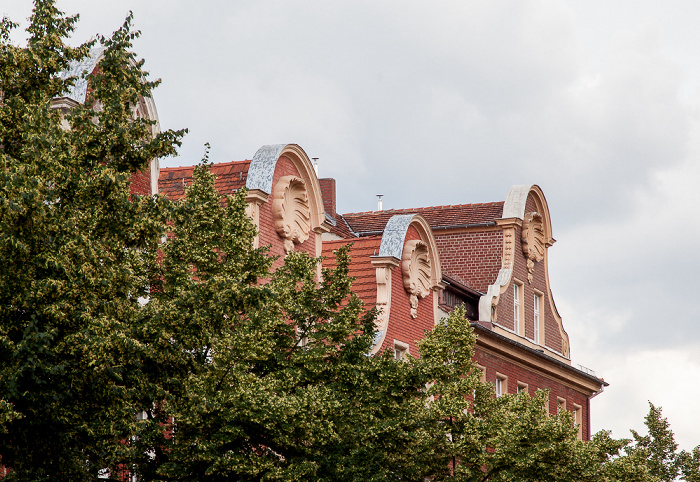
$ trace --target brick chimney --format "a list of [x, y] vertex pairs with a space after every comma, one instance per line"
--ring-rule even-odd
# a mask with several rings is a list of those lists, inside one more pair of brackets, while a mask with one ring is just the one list
[[335, 218], [337, 217], [336, 210], [336, 182], [334, 178], [324, 178], [319, 180], [324, 207], [325, 213]]

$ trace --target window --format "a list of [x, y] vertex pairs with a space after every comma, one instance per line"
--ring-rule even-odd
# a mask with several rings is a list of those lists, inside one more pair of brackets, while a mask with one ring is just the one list
[[557, 414], [561, 414], [565, 412], [566, 410], [566, 400], [560, 397], [557, 397]]
[[514, 329], [515, 333], [520, 335], [522, 334], [521, 325], [521, 307], [522, 293], [523, 287], [522, 283], [515, 281], [513, 285], [514, 315], [513, 313], [514, 325]]
[[497, 374], [495, 390], [496, 390], [496, 397], [500, 397], [507, 394], [507, 376], [501, 374]]
[[480, 374], [480, 378], [481, 382], [486, 382], [486, 369], [484, 366], [477, 364], [475, 364], [477, 369], [481, 372]]
[[534, 310], [533, 325], [534, 331], [533, 336], [533, 340], [535, 343], [542, 344], [542, 334], [543, 330], [541, 328], [543, 325], [543, 315], [542, 311], [543, 303], [543, 294], [535, 292], [533, 301], [534, 303]]
[[298, 346], [304, 349], [307, 349], [309, 340], [307, 336], [303, 336], [304, 334], [301, 328], [297, 326], [296, 330], [298, 339], [297, 346]]
[[517, 382], [517, 393], [523, 393], [521, 392], [528, 393], [528, 384], [521, 382]]
[[394, 358], [397, 360], [404, 360], [409, 351], [409, 344], [396, 340], [394, 340]]
[[577, 439], [582, 440], [582, 406], [575, 404], [572, 406], [574, 407], [573, 414], [574, 422], [573, 420], [574, 426], [578, 427]]

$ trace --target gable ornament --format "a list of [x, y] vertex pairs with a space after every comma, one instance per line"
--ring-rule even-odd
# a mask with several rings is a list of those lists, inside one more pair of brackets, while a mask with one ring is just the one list
[[272, 207], [275, 229], [284, 242], [285, 253], [293, 252], [295, 244], [301, 244], [309, 238], [309, 232], [311, 227], [309, 201], [305, 183], [302, 179], [290, 174], [279, 179], [274, 188]]
[[415, 319], [418, 315], [417, 310], [419, 300], [427, 296], [431, 290], [431, 262], [428, 250], [428, 246], [425, 242], [418, 240], [410, 240], [405, 243], [402, 255], [402, 259], [401, 266], [405, 291], [410, 295], [411, 316]]
[[527, 260], [528, 278], [528, 282], [531, 284], [533, 280], [533, 275], [535, 263], [541, 261], [544, 257], [546, 245], [545, 240], [543, 221], [542, 215], [536, 212], [531, 212], [524, 215], [522, 234], [522, 250]]

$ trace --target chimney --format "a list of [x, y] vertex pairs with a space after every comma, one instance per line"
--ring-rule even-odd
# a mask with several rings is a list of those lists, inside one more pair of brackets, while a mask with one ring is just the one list
[[319, 179], [324, 207], [325, 212], [329, 215], [335, 218], [337, 216], [336, 211], [336, 180], [332, 178]]
[[314, 170], [317, 177], [317, 179], [319, 174], [318, 165], [318, 159], [320, 159], [316, 157], [314, 158], [313, 159], [312, 157]]
[[377, 194], [377, 211], [382, 211], [383, 209], [383, 204], [382, 200], [383, 194]]

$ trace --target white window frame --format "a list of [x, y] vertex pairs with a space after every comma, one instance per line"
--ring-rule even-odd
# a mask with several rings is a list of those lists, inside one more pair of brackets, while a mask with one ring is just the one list
[[406, 357], [409, 353], [409, 345], [406, 343], [398, 340], [394, 340], [394, 359], [400, 361], [406, 361]]
[[543, 345], [544, 333], [544, 315], [543, 311], [544, 307], [544, 294], [535, 290], [533, 298], [533, 341], [538, 344]]
[[514, 280], [513, 287], [513, 300], [514, 310], [513, 314], [514, 324], [514, 330], [517, 335], [522, 335], [521, 326], [521, 321], [522, 317], [521, 314], [522, 298], [521, 293], [523, 285], [516, 280]]
[[561, 414], [565, 412], [566, 412], [566, 408], [567, 404], [565, 399], [561, 397], [557, 397], [557, 415]]
[[498, 373], [496, 375], [496, 381], [495, 390], [497, 398], [507, 394], [508, 392], [508, 376]]
[[582, 441], [582, 406], [577, 404], [573, 404], [573, 410], [574, 426], [576, 426], [578, 430], [577, 433], [577, 438]]
[[529, 386], [527, 383], [521, 382], [517, 382], [517, 393], [526, 392], [524, 393], [529, 393], [529, 389], [528, 391]]

